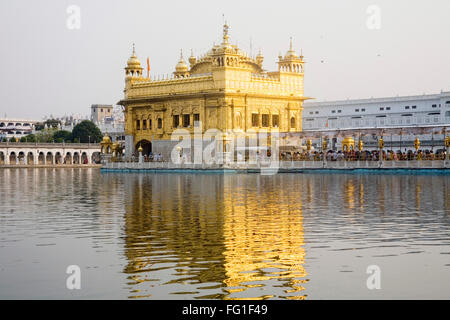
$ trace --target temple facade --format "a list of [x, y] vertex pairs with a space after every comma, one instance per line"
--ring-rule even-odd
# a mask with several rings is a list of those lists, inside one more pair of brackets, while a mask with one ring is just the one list
[[207, 53], [200, 57], [196, 57], [191, 53], [187, 63], [181, 55], [172, 75], [158, 78], [149, 76], [149, 65], [146, 76], [134, 48], [125, 68], [125, 82], [124, 97], [118, 104], [124, 106], [125, 130], [125, 154], [130, 157], [140, 146], [143, 150], [143, 154], [160, 153], [167, 159], [176, 144], [173, 140], [173, 134], [184, 128], [194, 136], [194, 131], [204, 133], [211, 129], [217, 129], [228, 136], [245, 135], [249, 133], [268, 132], [300, 132], [302, 128], [302, 112], [304, 100], [308, 99], [303, 93], [304, 62], [302, 54], [298, 55], [293, 49], [291, 40], [289, 49], [284, 56], [280, 54], [278, 58], [278, 71], [268, 72], [263, 69], [264, 58], [260, 51], [256, 57], [251, 57], [229, 41], [229, 28], [226, 23], [223, 28], [223, 38], [221, 44], [213, 46]]

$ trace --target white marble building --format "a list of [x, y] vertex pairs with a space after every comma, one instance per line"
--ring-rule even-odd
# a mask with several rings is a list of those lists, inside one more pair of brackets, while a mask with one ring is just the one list
[[348, 129], [380, 128], [403, 127], [410, 127], [432, 125], [450, 125], [450, 92], [440, 92], [442, 93], [425, 95], [349, 100], [317, 102], [305, 102], [303, 112], [303, 130]]
[[13, 119], [2, 118], [0, 121], [0, 139], [5, 138], [10, 139], [11, 137], [20, 138], [29, 134], [33, 132], [35, 125], [38, 121], [38, 120]]
[[[308, 102], [304, 104], [302, 120], [303, 124], [303, 132], [340, 132], [339, 137], [335, 138], [332, 144], [335, 150], [340, 150], [340, 141], [347, 135], [358, 136], [359, 133], [363, 134], [370, 131], [370, 135], [366, 134], [363, 140], [370, 149], [376, 148], [378, 138], [373, 133], [375, 129], [388, 134], [387, 142], [394, 149], [410, 150], [414, 149], [413, 141], [417, 135], [422, 142], [422, 147], [432, 149], [441, 148], [446, 135], [441, 133], [443, 128], [450, 127], [450, 92], [442, 92], [438, 94], [364, 99], [316, 102]], [[394, 129], [405, 131], [402, 135], [396, 134]], [[319, 146], [316, 140], [314, 145]]]

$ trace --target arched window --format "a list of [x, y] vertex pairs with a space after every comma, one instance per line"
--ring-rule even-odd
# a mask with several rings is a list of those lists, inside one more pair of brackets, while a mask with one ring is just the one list
[[296, 122], [295, 117], [291, 117], [291, 128], [296, 128]]
[[158, 129], [162, 129], [162, 119], [160, 118], [158, 118]]

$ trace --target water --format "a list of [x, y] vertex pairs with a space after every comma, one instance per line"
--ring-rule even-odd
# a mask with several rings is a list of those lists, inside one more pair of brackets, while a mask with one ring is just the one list
[[[0, 175], [0, 298], [75, 299], [145, 298], [156, 299], [309, 299], [450, 298], [450, 176], [433, 175], [282, 174], [265, 176], [257, 174], [138, 174], [100, 173], [98, 169], [2, 169]], [[81, 290], [68, 290], [66, 286], [68, 265], [78, 265], [81, 270]], [[369, 265], [377, 265], [381, 271], [381, 289], [368, 290], [366, 283]]]

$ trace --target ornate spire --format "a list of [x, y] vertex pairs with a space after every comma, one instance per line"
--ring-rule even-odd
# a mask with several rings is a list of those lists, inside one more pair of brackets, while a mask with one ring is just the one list
[[228, 33], [229, 29], [229, 27], [226, 21], [225, 22], [223, 28], [223, 42], [224, 44], [228, 44], [229, 37]]
[[294, 57], [292, 58], [297, 58], [296, 54], [293, 48], [292, 37], [290, 37], [290, 44], [289, 49], [286, 54], [285, 57], [285, 58], [289, 58]]
[[175, 69], [176, 69], [175, 73], [183, 73], [187, 72], [189, 68], [188, 67], [185, 61], [184, 61], [182, 49], [180, 49], [180, 59], [178, 63], [177, 64]]
[[191, 66], [195, 64], [196, 63], [196, 59], [194, 55], [192, 48], [191, 50], [191, 56], [189, 58], [189, 62]]
[[256, 57], [256, 61], [261, 67], [264, 59], [264, 55], [263, 57], [262, 53], [260, 48], [258, 54]]

